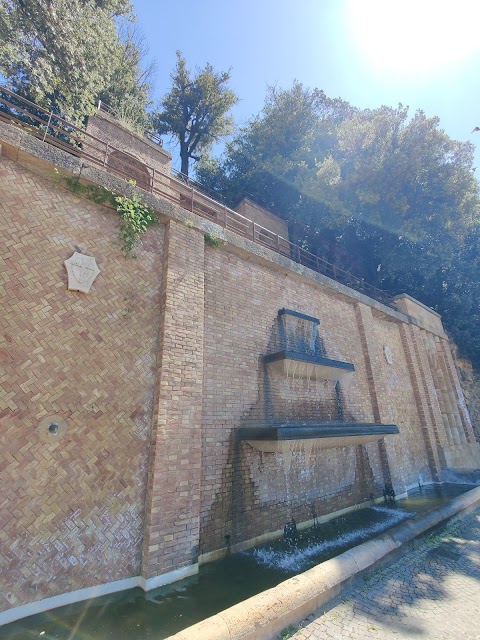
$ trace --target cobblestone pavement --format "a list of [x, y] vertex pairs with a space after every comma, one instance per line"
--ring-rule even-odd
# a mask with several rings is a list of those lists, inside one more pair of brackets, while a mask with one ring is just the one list
[[290, 637], [295, 640], [346, 639], [358, 640], [366, 638], [390, 639], [469, 640], [480, 640], [480, 508], [476, 512], [448, 524], [441, 532], [422, 538], [408, 555], [383, 570], [365, 576], [365, 583], [341, 600], [334, 601], [327, 611], [318, 611], [303, 622], [298, 631]]

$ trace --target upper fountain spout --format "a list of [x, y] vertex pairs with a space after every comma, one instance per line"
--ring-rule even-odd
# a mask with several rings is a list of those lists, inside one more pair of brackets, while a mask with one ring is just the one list
[[341, 380], [353, 373], [355, 369], [353, 364], [327, 358], [322, 339], [318, 334], [319, 319], [285, 308], [280, 310], [278, 316], [279, 326], [280, 350], [265, 356], [264, 360], [272, 372], [281, 371], [288, 376], [290, 372], [294, 373], [295, 377], [322, 380]]
[[[269, 373], [280, 373], [291, 379], [303, 380], [304, 402], [291, 402], [291, 398], [282, 403], [283, 378], [279, 375], [269, 381], [269, 393], [265, 395], [265, 420], [261, 423], [253, 424], [237, 429], [237, 437], [261, 452], [281, 452], [306, 449], [315, 450], [367, 444], [398, 433], [398, 428], [395, 424], [358, 423], [351, 419], [345, 421], [343, 412], [340, 380], [352, 375], [355, 370], [354, 364], [328, 358], [322, 339], [318, 333], [319, 319], [288, 309], [281, 309], [278, 314], [275, 351], [264, 356], [264, 361]], [[314, 389], [329, 390], [331, 395], [324, 398], [325, 404], [315, 403], [315, 392], [310, 392], [310, 382], [319, 383], [326, 380], [335, 381], [328, 384], [315, 384]], [[302, 389], [302, 382], [287, 391], [298, 395]], [[336, 412], [331, 410], [334, 397]]]

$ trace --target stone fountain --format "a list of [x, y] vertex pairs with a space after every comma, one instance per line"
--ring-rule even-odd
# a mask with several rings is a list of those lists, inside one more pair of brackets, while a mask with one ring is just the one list
[[[398, 428], [395, 424], [362, 423], [344, 419], [342, 396], [342, 387], [355, 372], [354, 364], [328, 358], [323, 341], [318, 333], [319, 319], [288, 309], [281, 309], [278, 314], [274, 350], [263, 357], [263, 361], [266, 368], [266, 378], [269, 382], [265, 400], [265, 418], [262, 423], [241, 427], [237, 431], [238, 440], [246, 441], [258, 451], [282, 453], [289, 451], [300, 451], [306, 449], [325, 449], [355, 445], [362, 445], [398, 433]], [[328, 417], [305, 415], [300, 420], [298, 415], [288, 416], [277, 410], [275, 400], [279, 395], [275, 387], [283, 384], [285, 380], [305, 380], [313, 386], [333, 384], [335, 399], [335, 412], [330, 405]]]

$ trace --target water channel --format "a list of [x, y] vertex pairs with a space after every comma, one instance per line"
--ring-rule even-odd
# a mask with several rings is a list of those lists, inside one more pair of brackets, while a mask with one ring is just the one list
[[404, 520], [426, 512], [473, 488], [472, 485], [444, 484], [427, 486], [411, 491], [407, 498], [392, 503], [370, 506], [300, 532], [295, 542], [281, 540], [231, 556], [223, 560], [202, 566], [198, 575], [146, 593], [139, 588], [62, 607], [0, 627], [0, 639], [5, 640], [29, 640], [35, 638], [46, 640], [161, 640], [188, 626], [275, 585], [384, 531]]

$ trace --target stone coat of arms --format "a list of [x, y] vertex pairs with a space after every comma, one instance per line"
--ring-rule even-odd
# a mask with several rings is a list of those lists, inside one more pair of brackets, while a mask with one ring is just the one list
[[94, 257], [75, 252], [69, 259], [64, 262], [67, 270], [68, 280], [68, 290], [79, 291], [84, 293], [88, 293], [95, 279], [100, 272]]

